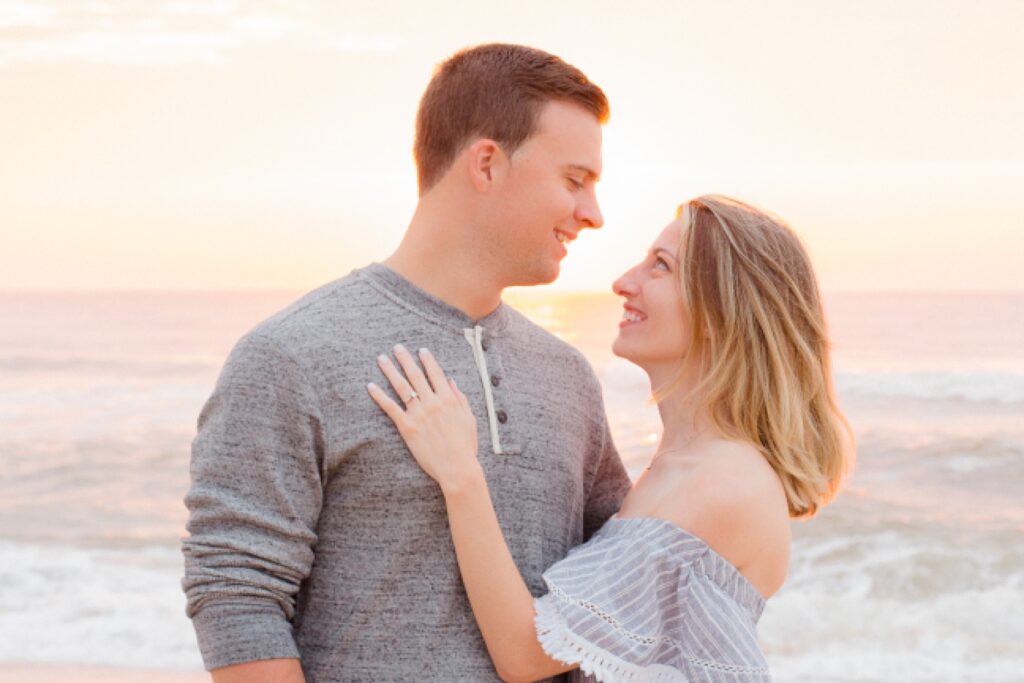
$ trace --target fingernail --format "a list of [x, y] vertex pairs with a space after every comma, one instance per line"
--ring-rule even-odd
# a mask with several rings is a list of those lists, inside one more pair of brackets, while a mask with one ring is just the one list
[[371, 382], [370, 381], [367, 385], [367, 389], [373, 391], [371, 390], [375, 390], [379, 388], [375, 383]]
[[382, 364], [386, 363], [388, 359], [385, 355], [382, 354], [377, 357], [378, 364]]
[[401, 353], [402, 352], [407, 352], [404, 346], [400, 344], [396, 344], [394, 348], [395, 352]]
[[419, 350], [419, 354], [422, 355], [429, 355], [429, 353], [428, 349], [424, 348], [420, 348]]

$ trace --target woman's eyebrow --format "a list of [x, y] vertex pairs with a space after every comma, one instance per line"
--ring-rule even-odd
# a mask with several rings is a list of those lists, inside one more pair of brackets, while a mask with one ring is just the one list
[[666, 249], [658, 247], [653, 249], [651, 253], [654, 254], [662, 254], [669, 257], [673, 262], [677, 261], [676, 256], [670, 252]]

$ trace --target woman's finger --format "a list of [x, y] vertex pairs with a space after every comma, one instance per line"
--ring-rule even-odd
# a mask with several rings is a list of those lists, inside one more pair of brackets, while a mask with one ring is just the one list
[[422, 347], [419, 351], [419, 357], [422, 363], [427, 376], [436, 394], [447, 394], [450, 390], [444, 371], [439, 365], [429, 350]]
[[400, 406], [385, 393], [383, 389], [376, 384], [371, 382], [367, 385], [367, 389], [371, 397], [392, 421], [401, 429], [402, 425], [402, 421], [406, 418], [405, 412], [401, 406]]
[[394, 347], [395, 356], [405, 373], [405, 375], [414, 390], [418, 393], [420, 397], [429, 400], [433, 392], [422, 371], [410, 352], [403, 346], [399, 344]]
[[471, 408], [468, 399], [461, 391], [458, 387], [454, 378], [449, 378], [448, 382], [452, 391], [462, 406], [471, 412]]
[[408, 405], [414, 392], [413, 388], [401, 372], [388, 357], [384, 355], [380, 355], [377, 359], [379, 367], [401, 400]]

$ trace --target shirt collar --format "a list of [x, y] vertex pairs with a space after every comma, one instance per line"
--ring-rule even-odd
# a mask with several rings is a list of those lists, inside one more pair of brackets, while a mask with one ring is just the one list
[[437, 324], [447, 327], [461, 334], [463, 330], [472, 328], [479, 324], [483, 329], [486, 336], [491, 336], [504, 330], [509, 321], [510, 309], [503, 301], [492, 311], [482, 318], [475, 320], [463, 311], [423, 290], [386, 265], [375, 262], [355, 272], [374, 288], [398, 304]]

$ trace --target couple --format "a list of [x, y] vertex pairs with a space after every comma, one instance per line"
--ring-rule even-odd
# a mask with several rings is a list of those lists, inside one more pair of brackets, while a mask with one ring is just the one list
[[632, 486], [612, 442], [597, 380], [582, 355], [501, 302], [504, 287], [553, 282], [568, 245], [585, 229], [603, 225], [594, 189], [601, 172], [601, 124], [609, 117], [606, 97], [580, 71], [548, 53], [516, 45], [485, 45], [460, 52], [439, 66], [419, 105], [414, 149], [421, 197], [407, 233], [393, 256], [326, 285], [256, 327], [236, 344], [202, 413], [193, 447], [184, 587], [205, 664], [216, 681], [496, 681], [769, 681], [754, 629], [766, 599], [783, 584], [788, 562], [789, 518], [811, 515], [834, 494], [851, 451], [848, 429], [833, 400], [822, 308], [810, 263], [796, 236], [781, 222], [744, 204], [716, 196], [686, 202], [638, 264], [613, 283], [626, 308], [613, 351], [647, 371], [662, 415], [664, 434], [650, 466]]

